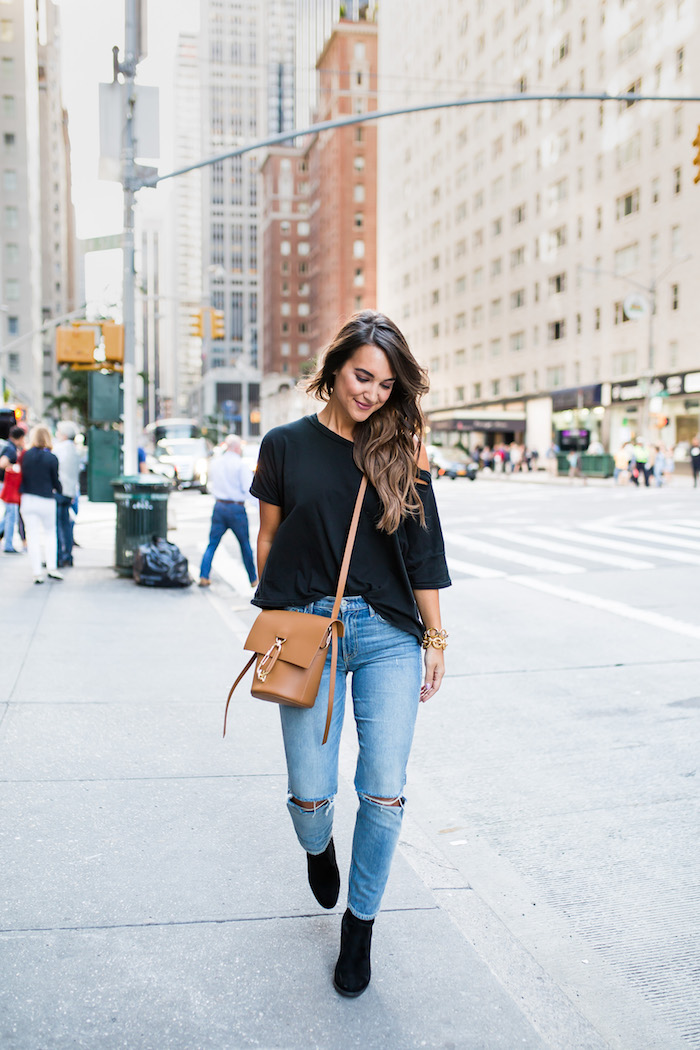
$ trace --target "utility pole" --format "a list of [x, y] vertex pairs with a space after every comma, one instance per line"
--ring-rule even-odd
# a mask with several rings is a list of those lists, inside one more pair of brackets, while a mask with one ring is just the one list
[[123, 470], [125, 475], [137, 474], [137, 451], [135, 345], [135, 265], [134, 242], [135, 170], [135, 144], [134, 139], [135, 79], [137, 60], [137, 0], [125, 0], [125, 38], [124, 61], [117, 66], [124, 78], [124, 129], [122, 151], [122, 177], [124, 212], [123, 255], [123, 314], [124, 334], [123, 411]]

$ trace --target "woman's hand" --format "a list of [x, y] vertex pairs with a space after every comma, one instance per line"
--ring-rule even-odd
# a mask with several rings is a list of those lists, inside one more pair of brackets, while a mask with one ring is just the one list
[[439, 689], [445, 673], [444, 651], [431, 646], [425, 650], [425, 667], [426, 671], [424, 683], [421, 689], [420, 696], [420, 702], [424, 702], [436, 694]]

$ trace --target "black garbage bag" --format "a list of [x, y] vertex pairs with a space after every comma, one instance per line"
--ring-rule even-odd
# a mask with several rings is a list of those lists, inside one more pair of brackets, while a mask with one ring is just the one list
[[144, 586], [157, 587], [184, 587], [193, 584], [188, 569], [188, 561], [177, 546], [163, 538], [153, 537], [152, 541], [140, 545], [134, 557], [133, 576], [136, 583]]

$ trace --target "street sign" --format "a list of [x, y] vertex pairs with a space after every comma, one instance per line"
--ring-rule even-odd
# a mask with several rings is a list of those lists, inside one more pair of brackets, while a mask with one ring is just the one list
[[647, 302], [644, 296], [639, 293], [629, 293], [625, 298], [623, 302], [623, 309], [626, 317], [630, 320], [634, 320], [639, 319], [645, 315], [647, 311]]

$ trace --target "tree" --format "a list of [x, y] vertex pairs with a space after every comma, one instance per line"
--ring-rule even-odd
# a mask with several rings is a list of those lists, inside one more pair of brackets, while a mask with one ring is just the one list
[[87, 427], [88, 415], [88, 370], [75, 370], [69, 367], [60, 369], [59, 376], [59, 393], [50, 400], [47, 405], [47, 410], [58, 415], [63, 414], [64, 407], [71, 409], [78, 415], [78, 423], [83, 427]]

